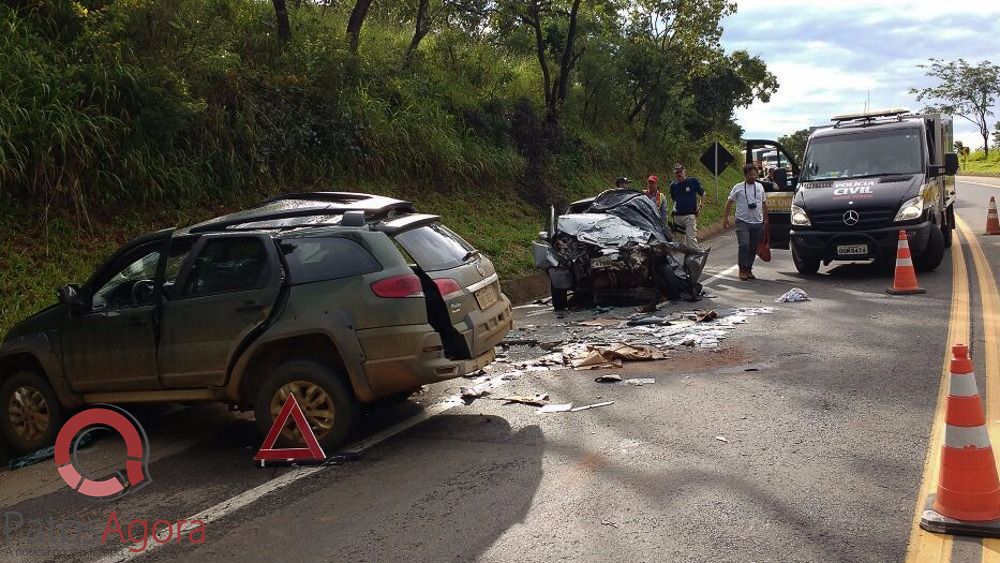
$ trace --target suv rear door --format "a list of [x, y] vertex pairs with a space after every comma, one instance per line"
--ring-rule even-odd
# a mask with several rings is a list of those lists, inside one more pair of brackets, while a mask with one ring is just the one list
[[791, 154], [781, 143], [771, 140], [751, 139], [746, 141], [745, 154], [746, 162], [755, 162], [753, 156], [757, 155], [761, 157], [773, 151], [777, 154], [776, 171], [773, 183], [769, 181], [764, 182], [767, 198], [770, 244], [772, 248], [788, 249], [790, 236], [790, 218], [791, 204], [796, 188], [799, 175], [799, 165]]
[[229, 364], [251, 333], [260, 328], [270, 316], [281, 289], [282, 271], [274, 242], [269, 236], [249, 234], [210, 234], [204, 236], [195, 244], [178, 277], [177, 282], [165, 296], [161, 320], [158, 363], [161, 384], [167, 388], [187, 388], [224, 385]]
[[462, 238], [440, 223], [435, 215], [411, 215], [379, 226], [380, 230], [388, 233], [406, 253], [424, 282], [424, 291], [428, 304], [428, 314], [431, 325], [441, 334], [447, 356], [452, 359], [472, 359], [488, 351], [503, 337], [510, 319], [505, 316], [502, 304], [506, 302], [500, 290], [499, 279], [492, 262]]

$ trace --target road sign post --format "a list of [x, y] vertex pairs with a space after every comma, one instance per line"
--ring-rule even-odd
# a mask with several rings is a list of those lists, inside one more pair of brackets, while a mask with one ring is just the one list
[[722, 171], [732, 163], [735, 158], [718, 142], [714, 142], [703, 154], [699, 161], [713, 174], [715, 183], [715, 200], [717, 204], [720, 201], [719, 196], [719, 189], [718, 178]]

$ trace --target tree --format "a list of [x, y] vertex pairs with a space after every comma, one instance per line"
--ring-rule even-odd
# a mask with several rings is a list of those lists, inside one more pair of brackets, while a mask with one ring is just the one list
[[964, 59], [948, 62], [931, 58], [931, 65], [918, 65], [927, 70], [926, 75], [938, 79], [938, 86], [919, 89], [911, 88], [909, 93], [917, 95], [917, 100], [932, 99], [941, 101], [931, 107], [935, 110], [960, 116], [976, 125], [983, 140], [985, 156], [989, 154], [989, 130], [986, 117], [993, 115], [992, 110], [1000, 93], [1000, 66], [984, 61], [975, 66], [969, 65]]
[[358, 0], [352, 10], [348, 23], [347, 32], [349, 42], [349, 46], [352, 53], [357, 54], [360, 42], [360, 32], [373, 0]]
[[283, 42], [288, 42], [291, 38], [291, 32], [287, 7], [286, 0], [272, 0], [276, 15], [277, 23], [277, 30], [279, 39]]
[[1000, 149], [1000, 122], [996, 122], [994, 127], [994, 131], [992, 132], [993, 142], [993, 147]]
[[803, 158], [806, 144], [809, 134], [809, 129], [801, 129], [789, 135], [779, 137], [778, 141], [790, 151], [797, 160], [801, 163]]
[[533, 38], [535, 56], [538, 62], [542, 77], [542, 86], [546, 110], [546, 121], [555, 122], [561, 105], [566, 100], [571, 73], [585, 49], [577, 47], [578, 21], [580, 12], [581, 0], [510, 0], [507, 6], [515, 19], [531, 31]]

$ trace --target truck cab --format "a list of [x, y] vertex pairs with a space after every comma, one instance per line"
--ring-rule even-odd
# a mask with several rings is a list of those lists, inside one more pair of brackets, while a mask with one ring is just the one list
[[913, 114], [904, 108], [835, 116], [832, 125], [815, 128], [809, 137], [787, 215], [789, 244], [795, 268], [802, 274], [815, 274], [821, 266], [836, 260], [888, 259], [895, 255], [899, 231], [905, 229], [916, 269], [924, 271], [933, 270], [940, 264], [945, 250], [951, 243], [954, 225], [955, 175], [958, 168], [957, 155], [949, 151], [953, 143], [951, 118], [935, 114]]

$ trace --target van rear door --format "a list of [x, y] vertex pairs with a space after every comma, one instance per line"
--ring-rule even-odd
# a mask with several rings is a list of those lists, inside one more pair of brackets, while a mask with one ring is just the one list
[[424, 282], [424, 291], [428, 304], [428, 313], [431, 324], [442, 336], [446, 354], [451, 359], [473, 359], [489, 351], [504, 337], [511, 322], [509, 302], [500, 290], [499, 278], [491, 261], [458, 235], [440, 223], [438, 217], [430, 215], [412, 215], [379, 225], [379, 229], [390, 235], [406, 254], [414, 266], [414, 270]]
[[[747, 162], [755, 162], [760, 166], [764, 161], [756, 161], [753, 156], [776, 152], [776, 161], [767, 162], [774, 166], [773, 181], [766, 176], [761, 179], [767, 193], [770, 244], [772, 248], [788, 249], [790, 236], [790, 215], [792, 198], [795, 192], [799, 175], [799, 165], [791, 154], [781, 143], [771, 140], [751, 139], [746, 141], [745, 156]], [[768, 171], [760, 169], [759, 174], [766, 175]]]

